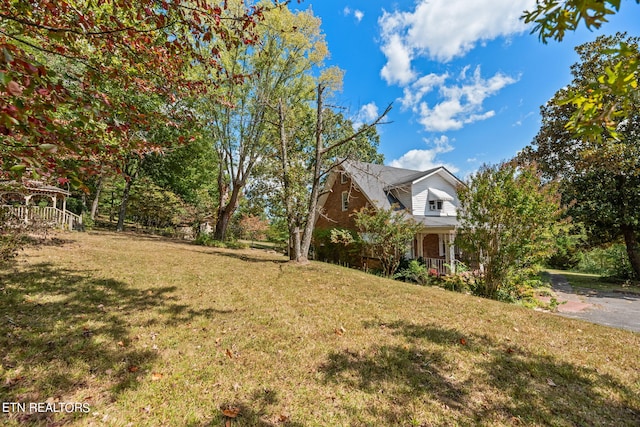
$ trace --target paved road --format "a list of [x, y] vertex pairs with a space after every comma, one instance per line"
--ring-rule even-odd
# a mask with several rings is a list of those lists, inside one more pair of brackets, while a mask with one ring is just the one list
[[558, 313], [564, 316], [582, 319], [607, 326], [640, 332], [640, 295], [628, 293], [608, 292], [584, 289], [575, 289], [571, 287], [564, 276], [557, 274], [551, 274], [552, 287], [557, 296], [558, 301], [566, 303], [558, 305]]

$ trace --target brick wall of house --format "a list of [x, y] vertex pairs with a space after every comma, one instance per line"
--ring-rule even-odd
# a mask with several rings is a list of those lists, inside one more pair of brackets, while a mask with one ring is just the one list
[[439, 238], [437, 234], [427, 234], [423, 240], [423, 250], [424, 258], [445, 258], [440, 256], [439, 247]]
[[[368, 203], [365, 196], [356, 188], [351, 186], [351, 180], [347, 178], [347, 182], [343, 184], [338, 176], [332, 188], [332, 192], [328, 196], [324, 205], [322, 215], [317, 219], [315, 229], [347, 228], [352, 230], [356, 230], [354, 218], [350, 215], [367, 206]], [[342, 193], [345, 191], [349, 192], [349, 202], [347, 211], [342, 211]]]
[[[328, 241], [326, 231], [335, 228], [345, 228], [356, 231], [354, 218], [350, 215], [368, 205], [366, 198], [361, 192], [354, 187], [352, 189], [350, 178], [343, 184], [338, 176], [326, 200], [322, 212], [315, 225], [314, 242], [317, 259], [322, 261], [337, 262], [361, 268], [375, 268], [375, 261], [367, 262], [362, 256], [362, 251], [359, 245], [350, 245], [334, 244]], [[349, 205], [346, 211], [342, 211], [342, 193], [345, 191], [349, 192]]]

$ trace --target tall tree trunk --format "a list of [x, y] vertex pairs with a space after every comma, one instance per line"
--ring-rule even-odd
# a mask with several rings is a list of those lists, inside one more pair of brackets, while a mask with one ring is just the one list
[[278, 103], [280, 147], [283, 187], [283, 200], [285, 207], [287, 225], [287, 229], [289, 234], [288, 253], [290, 260], [300, 261], [301, 253], [299, 228], [295, 216], [291, 185], [288, 150], [288, 139], [286, 133], [285, 122], [286, 116], [282, 99], [280, 99]]
[[118, 220], [116, 228], [116, 231], [121, 232], [124, 230], [124, 224], [126, 213], [127, 206], [130, 193], [131, 187], [133, 183], [133, 178], [126, 181], [124, 190], [122, 196], [121, 203], [119, 209]]
[[302, 237], [301, 252], [299, 262], [307, 262], [312, 238], [313, 231], [315, 224], [318, 199], [320, 188], [320, 182], [322, 174], [322, 166], [324, 154], [322, 139], [323, 126], [322, 115], [323, 104], [322, 99], [322, 94], [325, 88], [321, 85], [318, 85], [317, 92], [317, 114], [315, 136], [315, 151], [316, 157], [314, 167], [313, 181], [307, 213], [307, 220]]
[[214, 239], [221, 241], [227, 240], [228, 229], [233, 215], [237, 208], [240, 195], [240, 189], [244, 187], [244, 182], [240, 182], [238, 183], [234, 183], [232, 192], [227, 203], [218, 210], [218, 216], [216, 220], [216, 225], [214, 233]]
[[631, 266], [633, 270], [635, 278], [640, 278], [640, 247], [636, 233], [633, 226], [626, 225], [622, 225], [621, 229], [625, 242], [627, 255]]
[[103, 186], [103, 178], [104, 177], [100, 176], [97, 183], [96, 192], [91, 206], [90, 215], [91, 220], [95, 220], [95, 217], [98, 209], [100, 196]]

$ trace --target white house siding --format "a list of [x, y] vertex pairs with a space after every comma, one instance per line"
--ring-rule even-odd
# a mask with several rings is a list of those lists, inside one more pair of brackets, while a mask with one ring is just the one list
[[[413, 184], [412, 211], [413, 215], [438, 216], [456, 216], [456, 208], [459, 204], [456, 189], [453, 185], [439, 175], [435, 174]], [[449, 194], [455, 200], [451, 201], [444, 201], [442, 211], [433, 211], [429, 210], [428, 201], [428, 187], [436, 188]]]

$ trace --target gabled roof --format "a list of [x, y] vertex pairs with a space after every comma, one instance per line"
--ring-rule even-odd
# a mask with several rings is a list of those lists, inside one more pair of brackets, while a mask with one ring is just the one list
[[344, 171], [350, 176], [352, 180], [369, 200], [375, 206], [382, 209], [387, 209], [391, 208], [391, 200], [388, 196], [389, 190], [395, 188], [406, 187], [415, 182], [425, 178], [439, 171], [444, 171], [451, 182], [461, 183], [461, 181], [452, 174], [445, 167], [438, 167], [423, 171], [419, 171], [361, 162], [347, 160], [341, 164]]

